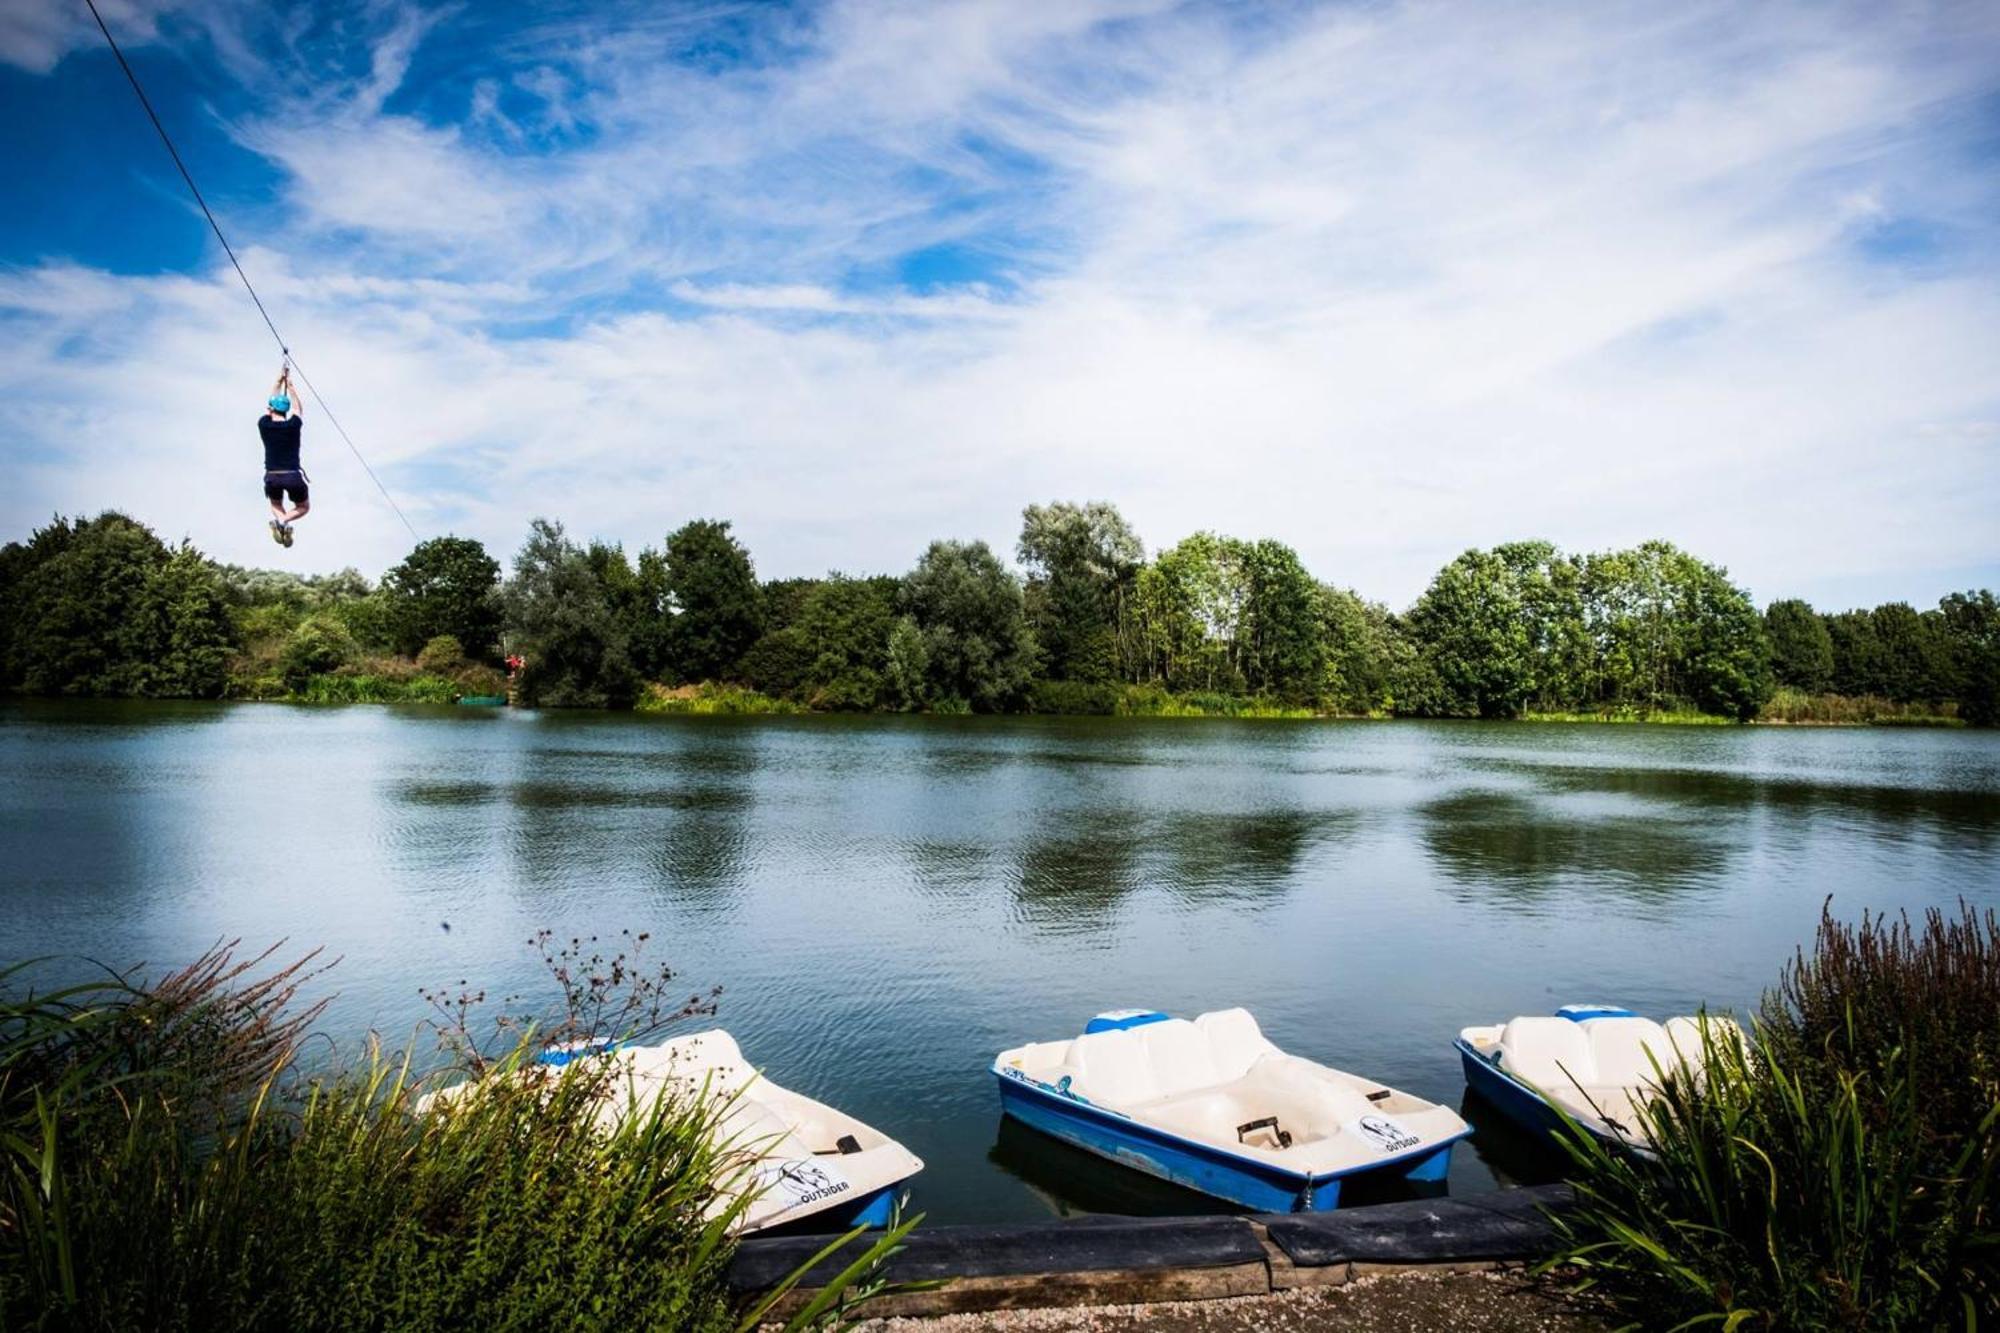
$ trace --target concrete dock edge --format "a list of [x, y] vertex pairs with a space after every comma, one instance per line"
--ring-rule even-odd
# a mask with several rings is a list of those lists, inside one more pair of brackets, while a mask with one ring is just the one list
[[[1553, 1252], [1557, 1240], [1547, 1214], [1567, 1208], [1572, 1196], [1565, 1185], [1499, 1191], [1465, 1198], [1410, 1201], [1312, 1214], [1167, 1218], [1094, 1217], [1012, 1225], [920, 1227], [887, 1265], [889, 1282], [937, 1282], [930, 1290], [889, 1295], [869, 1305], [871, 1315], [929, 1315], [1040, 1307], [1151, 1303], [1265, 1294], [1299, 1287], [1336, 1285], [1374, 1273], [1473, 1271], [1540, 1260]], [[730, 1272], [730, 1286], [746, 1299], [771, 1289], [828, 1241], [826, 1236], [750, 1238], [740, 1245]], [[817, 1266], [773, 1313], [777, 1318], [796, 1308], [859, 1252], [857, 1246]]]

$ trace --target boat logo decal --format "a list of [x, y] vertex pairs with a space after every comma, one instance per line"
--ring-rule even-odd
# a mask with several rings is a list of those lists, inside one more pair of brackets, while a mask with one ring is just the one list
[[1389, 1117], [1377, 1114], [1365, 1114], [1345, 1126], [1350, 1132], [1372, 1143], [1383, 1153], [1402, 1152], [1419, 1146], [1422, 1141], [1420, 1137]]
[[773, 1189], [795, 1206], [815, 1202], [851, 1190], [852, 1184], [835, 1170], [809, 1159], [788, 1159], [760, 1167], [757, 1172], [757, 1184], [763, 1189]]

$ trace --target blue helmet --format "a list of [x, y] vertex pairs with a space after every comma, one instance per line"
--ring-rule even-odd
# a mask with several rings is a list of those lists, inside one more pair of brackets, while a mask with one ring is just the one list
[[284, 395], [272, 396], [268, 401], [270, 409], [281, 414], [289, 412], [291, 405], [290, 397]]

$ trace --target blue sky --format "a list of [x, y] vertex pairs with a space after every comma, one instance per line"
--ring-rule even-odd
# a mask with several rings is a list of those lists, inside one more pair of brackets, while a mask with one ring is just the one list
[[[408, 5], [112, 4], [102, 6], [301, 360], [421, 530], [475, 535], [506, 556], [536, 513], [637, 548], [695, 515], [733, 518], [766, 575], [905, 569], [933, 536], [981, 537], [1010, 550], [1023, 504], [1058, 498], [1115, 500], [1155, 549], [1202, 527], [1293, 543], [1319, 576], [1402, 606], [1460, 548], [1531, 536], [1586, 550], [1663, 536], [1727, 566], [1761, 598], [1802, 594], [1830, 607], [2000, 583], [2000, 10], [1989, 4], [1179, 4], [1134, 0], [1017, 3]], [[380, 572], [408, 539], [331, 432], [307, 418], [316, 514], [282, 558], [263, 537], [253, 416], [275, 367], [268, 338], [78, 2], [13, 0], [0, 14], [0, 161], [10, 184], [0, 232], [0, 532], [13, 538], [52, 513], [120, 507], [225, 559]]]

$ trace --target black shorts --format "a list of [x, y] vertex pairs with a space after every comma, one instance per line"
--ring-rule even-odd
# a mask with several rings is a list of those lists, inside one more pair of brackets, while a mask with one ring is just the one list
[[264, 477], [264, 490], [268, 501], [275, 506], [284, 502], [288, 492], [291, 498], [290, 502], [294, 507], [308, 502], [308, 481], [302, 471], [268, 471]]

